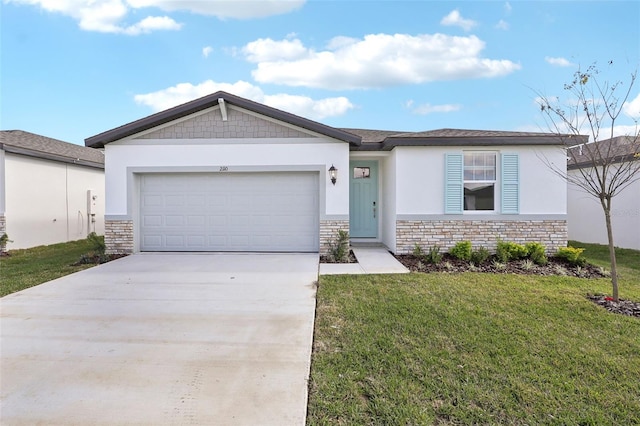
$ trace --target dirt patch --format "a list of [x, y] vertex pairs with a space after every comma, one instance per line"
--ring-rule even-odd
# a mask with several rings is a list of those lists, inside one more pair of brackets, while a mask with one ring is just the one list
[[441, 262], [437, 264], [430, 264], [413, 255], [399, 255], [395, 256], [401, 263], [413, 272], [474, 272], [497, 273], [520, 274], [549, 276], [554, 275], [573, 276], [583, 278], [602, 278], [608, 275], [600, 268], [593, 265], [587, 264], [583, 266], [572, 266], [562, 259], [550, 258], [546, 265], [539, 265], [527, 260], [520, 260], [511, 262], [504, 264], [496, 261], [494, 256], [480, 265], [475, 265], [468, 262], [459, 260], [448, 254], [444, 254]]

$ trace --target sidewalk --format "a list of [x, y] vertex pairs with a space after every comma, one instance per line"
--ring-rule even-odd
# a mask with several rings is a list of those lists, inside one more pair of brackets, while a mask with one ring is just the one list
[[358, 263], [334, 264], [320, 263], [319, 275], [358, 274], [383, 274], [406, 273], [410, 271], [405, 267], [384, 247], [353, 247], [351, 248], [356, 258]]

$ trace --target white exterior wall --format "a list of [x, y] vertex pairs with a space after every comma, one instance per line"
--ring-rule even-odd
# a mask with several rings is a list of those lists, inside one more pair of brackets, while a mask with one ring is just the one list
[[395, 253], [396, 250], [396, 207], [397, 199], [396, 195], [397, 191], [396, 176], [397, 171], [396, 166], [396, 152], [394, 149], [387, 158], [381, 159], [381, 179], [383, 199], [381, 221], [382, 219], [382, 243]]
[[[599, 201], [592, 195], [588, 194], [578, 187], [570, 184], [568, 191], [568, 227], [569, 239], [587, 243], [608, 244], [604, 213]], [[618, 247], [640, 250], [640, 181], [637, 181], [613, 198], [611, 215], [613, 231], [614, 245]], [[579, 176], [579, 171], [573, 170], [568, 173]]]
[[[553, 215], [566, 214], [566, 182], [545, 165], [542, 156], [558, 164], [566, 163], [565, 153], [557, 147], [531, 147], [501, 146], [496, 148], [486, 147], [397, 147], [393, 150], [396, 152], [396, 206], [398, 215], [444, 215], [444, 192], [445, 154], [467, 151], [489, 151], [519, 154], [520, 174], [520, 214]], [[499, 175], [500, 171], [498, 166], [498, 185], [496, 189], [496, 212], [499, 213], [500, 199]]]
[[[347, 172], [349, 168], [348, 143], [319, 138], [290, 138], [286, 139], [215, 139], [156, 140], [151, 139], [116, 142], [106, 145], [106, 217], [117, 216], [137, 220], [136, 206], [138, 202], [135, 174], [149, 172], [221, 172], [221, 167], [227, 168], [224, 173], [262, 171], [319, 171], [320, 191], [320, 219], [340, 217], [347, 219], [349, 202], [348, 194], [349, 182]], [[333, 164], [338, 170], [338, 178], [335, 186], [328, 179], [328, 170]]]
[[[5, 189], [6, 233], [13, 242], [7, 244], [7, 249], [18, 249], [76, 240], [85, 238], [90, 230], [100, 234], [104, 234], [104, 174], [102, 170], [9, 153], [5, 153]], [[87, 192], [90, 188], [97, 196], [94, 209], [96, 214], [96, 222], [89, 227], [89, 218], [87, 210]]]

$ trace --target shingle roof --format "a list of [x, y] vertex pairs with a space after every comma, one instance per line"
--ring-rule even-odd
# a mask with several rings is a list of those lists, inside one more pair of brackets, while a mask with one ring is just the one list
[[85, 139], [85, 146], [100, 148], [109, 143], [169, 122], [208, 108], [218, 105], [220, 99], [224, 99], [225, 102], [271, 118], [291, 124], [321, 134], [356, 145], [360, 145], [360, 138], [356, 135], [268, 106], [221, 91], [214, 93], [160, 112]]
[[36, 134], [20, 130], [9, 130], [5, 131], [0, 131], [0, 148], [8, 152], [46, 159], [56, 161], [104, 169], [104, 154], [100, 150], [85, 147]]
[[356, 129], [344, 128], [343, 130], [362, 136], [363, 145], [351, 149], [356, 150], [390, 150], [397, 146], [458, 146], [462, 145], [475, 146], [518, 145], [565, 145], [568, 135], [559, 135], [551, 133], [483, 130], [453, 129], [440, 129], [418, 132], [410, 132], [378, 130]]
[[616, 163], [628, 161], [636, 161], [640, 160], [640, 137], [619, 136], [609, 139], [603, 140], [593, 143], [583, 144], [570, 147], [569, 152], [568, 169], [575, 169], [592, 166], [594, 162], [600, 159], [605, 159], [610, 160], [610, 163]]
[[564, 145], [566, 138], [550, 133], [476, 130], [450, 129], [443, 129], [420, 132], [345, 128], [335, 128], [283, 111], [221, 91], [203, 97], [149, 116], [85, 139], [85, 146], [100, 148], [109, 143], [175, 120], [217, 105], [221, 97], [227, 103], [303, 128], [350, 143], [350, 149], [356, 151], [369, 151], [390, 150], [397, 146], [458, 146], [465, 145], [474, 146], [517, 145]]
[[364, 129], [342, 128], [340, 129], [359, 136], [362, 138], [362, 143], [382, 143], [387, 137], [391, 136], [405, 133], [405, 132], [398, 131], [380, 130]]

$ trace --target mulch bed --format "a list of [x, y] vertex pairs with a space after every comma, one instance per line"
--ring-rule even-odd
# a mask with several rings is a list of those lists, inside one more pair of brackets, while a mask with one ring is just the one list
[[84, 264], [101, 264], [106, 263], [129, 255], [125, 254], [101, 254], [92, 253], [88, 254], [82, 255], [80, 259], [76, 262], [71, 265], [76, 266]]
[[493, 257], [482, 264], [478, 265], [472, 265], [468, 262], [459, 260], [448, 254], [444, 254], [442, 260], [438, 265], [430, 264], [421, 260], [412, 254], [395, 256], [401, 263], [413, 272], [476, 272], [539, 275], [548, 276], [559, 275], [573, 276], [583, 278], [601, 278], [606, 276], [600, 268], [589, 264], [579, 267], [570, 265], [562, 259], [550, 258], [546, 266], [533, 264], [524, 260], [516, 261], [501, 265], [494, 261]]
[[349, 251], [348, 261], [346, 262], [336, 262], [326, 256], [320, 256], [320, 263], [354, 263], [358, 262], [352, 250]]
[[628, 300], [620, 299], [616, 302], [610, 297], [600, 294], [595, 295], [588, 295], [587, 298], [598, 305], [603, 307], [610, 312], [624, 315], [637, 317], [640, 318], [640, 302], [636, 302]]

